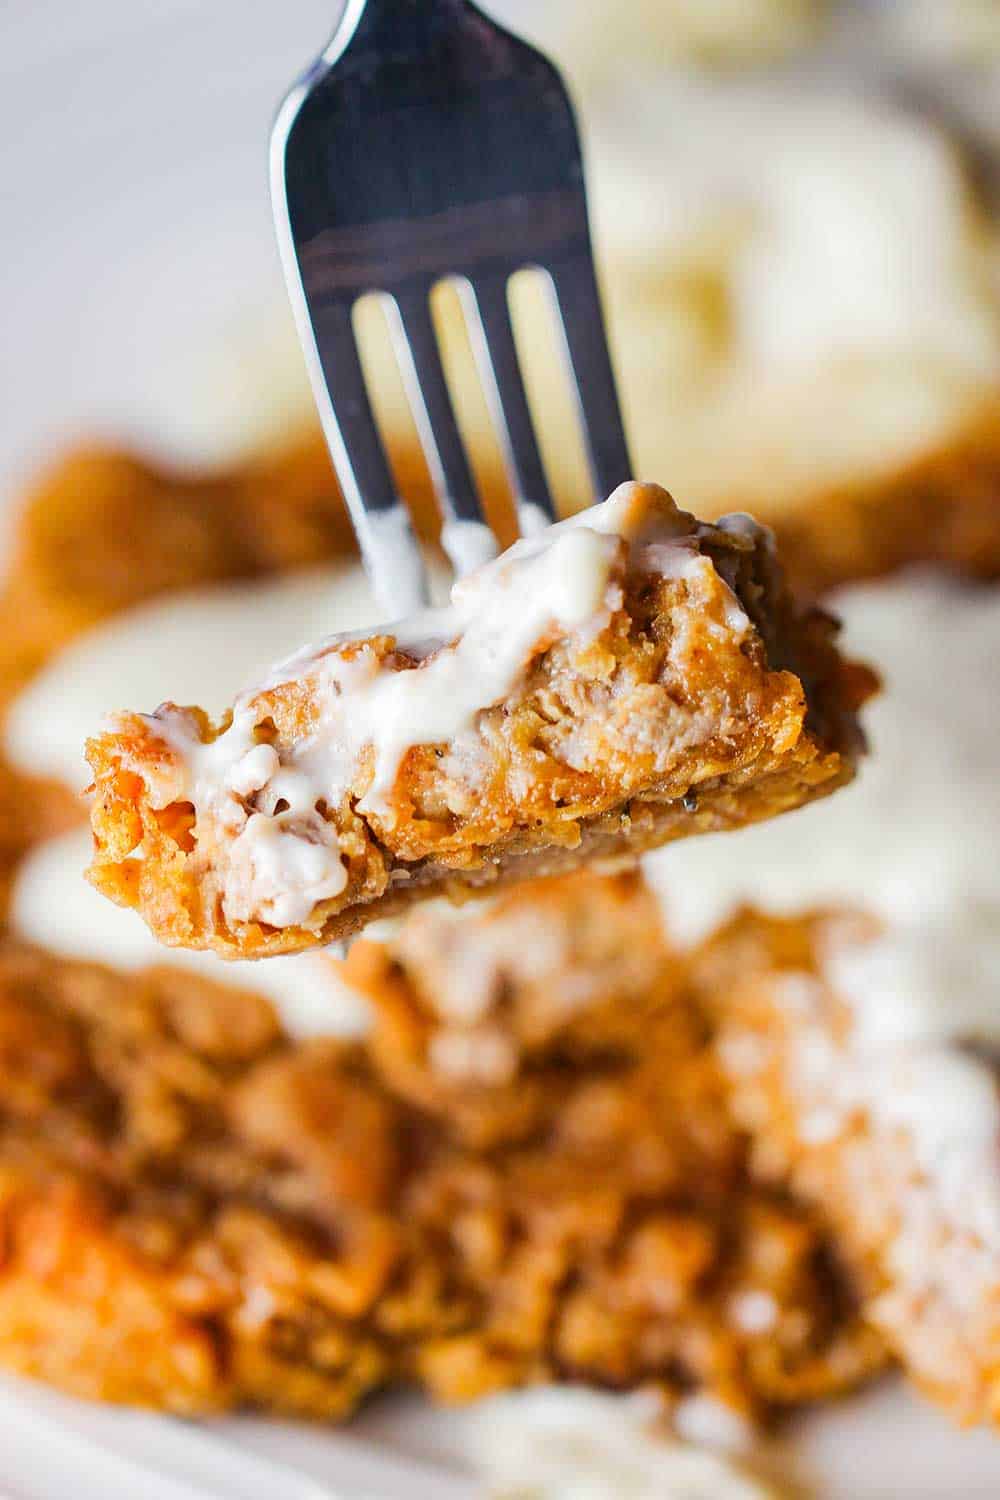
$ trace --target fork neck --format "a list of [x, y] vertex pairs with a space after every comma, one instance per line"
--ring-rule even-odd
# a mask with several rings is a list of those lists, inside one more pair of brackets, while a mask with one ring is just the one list
[[421, 47], [443, 31], [476, 15], [475, 9], [465, 0], [349, 0], [326, 55], [332, 62], [348, 48], [374, 46], [408, 49]]

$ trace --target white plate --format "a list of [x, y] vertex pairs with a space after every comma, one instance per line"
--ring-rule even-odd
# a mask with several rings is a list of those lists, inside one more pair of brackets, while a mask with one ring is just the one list
[[[104, 431], [191, 456], [223, 452], [261, 418], [269, 358], [288, 348], [286, 313], [268, 215], [266, 145], [271, 112], [284, 87], [332, 28], [337, 0], [106, 0], [72, 6], [68, 0], [7, 0], [0, 8], [0, 165], [5, 203], [0, 317], [5, 347], [0, 479], [10, 495], [25, 471], [61, 440]], [[343, 1434], [253, 1421], [191, 1425], [83, 1406], [39, 1388], [0, 1383], [0, 1500], [265, 1500], [321, 1500], [464, 1500], [477, 1492], [467, 1453], [468, 1417], [400, 1399], [381, 1402]], [[783, 1463], [832, 1500], [957, 1496], [972, 1500], [1000, 1495], [1000, 1444], [989, 1434], [957, 1434], [938, 1413], [891, 1385], [799, 1424], [785, 1446]]]
[[[354, 1424], [340, 1431], [247, 1419], [232, 1419], [198, 1426], [160, 1417], [85, 1405], [25, 1383], [0, 1380], [0, 1500], [150, 1500], [433, 1500], [475, 1500], [482, 1493], [471, 1454], [476, 1413], [472, 1410], [434, 1411], [417, 1397], [391, 1397], [376, 1403]], [[794, 1492], [824, 1500], [993, 1500], [1000, 1492], [1000, 1445], [991, 1433], [960, 1433], [892, 1380], [875, 1390], [801, 1421], [769, 1456], [771, 1470], [797, 1487]]]

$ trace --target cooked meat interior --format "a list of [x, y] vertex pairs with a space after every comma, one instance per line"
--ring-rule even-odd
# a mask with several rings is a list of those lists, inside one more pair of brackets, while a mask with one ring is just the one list
[[93, 882], [106, 896], [138, 910], [164, 943], [255, 957], [328, 943], [436, 893], [458, 897], [608, 857], [632, 856], [666, 841], [770, 817], [830, 792], [851, 778], [861, 741], [854, 713], [872, 687], [871, 673], [844, 663], [834, 647], [835, 624], [821, 612], [797, 610], [785, 588], [768, 533], [744, 516], [700, 524], [655, 486], [629, 484], [604, 503], [517, 545], [455, 586], [449, 608], [432, 610], [368, 637], [338, 636], [306, 649], [241, 697], [218, 725], [201, 710], [164, 704], [153, 715], [123, 714], [87, 748], [95, 779]]

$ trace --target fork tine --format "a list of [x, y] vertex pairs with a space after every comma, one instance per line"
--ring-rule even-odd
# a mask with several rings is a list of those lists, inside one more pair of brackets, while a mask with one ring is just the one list
[[491, 401], [511, 484], [518, 504], [535, 506], [549, 520], [555, 519], [555, 508], [542, 462], [516, 348], [507, 296], [507, 274], [477, 275], [462, 285], [463, 300], [467, 309], [477, 360], [484, 386]]
[[433, 477], [443, 523], [442, 542], [458, 574], [496, 555], [496, 540], [486, 522], [448, 388], [429, 302], [430, 286], [420, 283], [395, 290], [387, 302], [394, 341], [424, 452]]
[[603, 314], [591, 254], [583, 250], [549, 267], [560, 314], [560, 320], [574, 383], [596, 499], [606, 498], [621, 483], [633, 476], [612, 364], [606, 338]]
[[426, 603], [427, 589], [422, 559], [406, 508], [398, 496], [372, 410], [351, 319], [351, 302], [338, 299], [314, 313], [312, 328], [322, 378], [313, 381], [325, 433], [363, 555], [379, 603], [394, 618]]

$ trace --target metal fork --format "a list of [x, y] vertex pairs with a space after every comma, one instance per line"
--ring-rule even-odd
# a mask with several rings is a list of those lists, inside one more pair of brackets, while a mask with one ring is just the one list
[[397, 494], [369, 399], [352, 322], [353, 305], [368, 292], [385, 293], [398, 360], [438, 498], [444, 546], [458, 572], [495, 552], [451, 401], [430, 308], [430, 292], [441, 280], [457, 278], [519, 513], [550, 521], [555, 514], [525, 390], [509, 311], [508, 282], [516, 271], [531, 267], [548, 273], [557, 303], [589, 458], [595, 498], [604, 497], [631, 472], [593, 265], [579, 137], [567, 91], [553, 64], [465, 0], [349, 0], [334, 37], [319, 59], [286, 97], [271, 137], [272, 193], [283, 264], [327, 441], [379, 602], [398, 616], [427, 597], [423, 565], [405, 507]]

